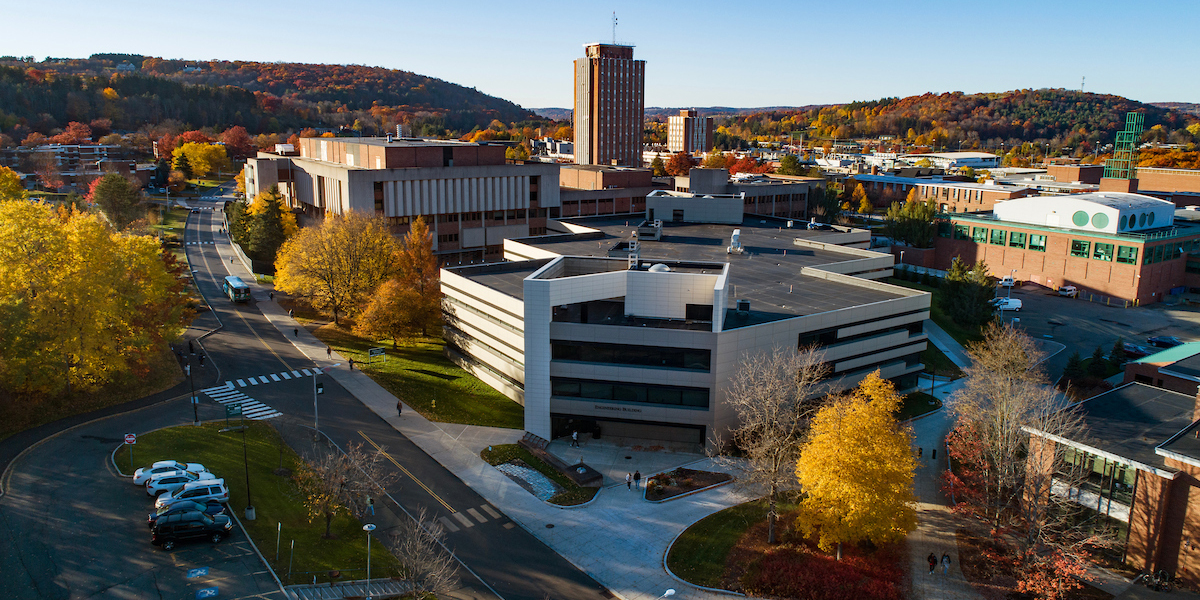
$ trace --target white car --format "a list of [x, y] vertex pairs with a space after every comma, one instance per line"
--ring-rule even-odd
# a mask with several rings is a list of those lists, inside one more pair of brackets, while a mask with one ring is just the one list
[[1019, 312], [1022, 307], [1022, 302], [1020, 299], [998, 298], [993, 302], [998, 311], [1010, 311]]
[[135, 471], [133, 481], [134, 485], [142, 485], [155, 475], [179, 470], [193, 472], [193, 473], [206, 472], [207, 470], [202, 464], [194, 463], [184, 463], [173, 460], [164, 460], [155, 462], [149, 468], [139, 468]]
[[168, 492], [172, 492], [181, 488], [186, 484], [191, 482], [217, 479], [215, 475], [209, 472], [203, 472], [195, 473], [187, 471], [173, 471], [165, 473], [160, 473], [150, 478], [145, 485], [146, 493], [151, 496], [156, 496]]
[[1000, 279], [998, 285], [1007, 288], [1015, 286], [1015, 282], [1014, 278], [1010, 276], [1007, 276]]
[[178, 490], [158, 496], [154, 506], [156, 510], [169, 506], [183, 500], [191, 500], [202, 503], [212, 500], [216, 500], [222, 503], [227, 503], [229, 499], [229, 493], [223, 479], [211, 479], [186, 483]]
[[1058, 288], [1057, 293], [1061, 296], [1069, 297], [1073, 298], [1078, 296], [1078, 290], [1076, 286], [1069, 285]]

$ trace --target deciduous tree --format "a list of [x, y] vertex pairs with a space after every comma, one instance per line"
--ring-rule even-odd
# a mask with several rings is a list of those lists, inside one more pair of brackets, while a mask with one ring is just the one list
[[243, 158], [248, 156], [255, 151], [256, 147], [253, 141], [244, 127], [240, 126], [232, 126], [220, 135], [220, 139], [229, 153], [235, 158]]
[[13, 200], [22, 200], [28, 197], [28, 193], [21, 181], [20, 176], [14, 171], [8, 167], [0, 166], [0, 201]]
[[654, 176], [662, 176], [666, 175], [666, 170], [665, 163], [660, 155], [656, 155], [650, 165]]
[[936, 206], [932, 203], [918, 202], [893, 202], [885, 215], [885, 225], [890, 237], [899, 242], [918, 248], [932, 248], [936, 230]]
[[[797, 350], [782, 348], [752, 356], [746, 356], [730, 381], [726, 399], [727, 405], [737, 417], [738, 423], [729, 433], [730, 443], [741, 452], [743, 475], [738, 481], [743, 488], [765, 490], [767, 498], [768, 543], [776, 543], [777, 503], [780, 493], [797, 488], [795, 468], [809, 421], [821, 403], [824, 389], [821, 383], [828, 371], [821, 353], [814, 346]], [[726, 440], [717, 439], [719, 445]]]
[[300, 466], [295, 477], [311, 522], [321, 518], [325, 523], [324, 539], [332, 538], [331, 524], [334, 517], [340, 514], [364, 516], [370, 498], [382, 496], [382, 491], [398, 477], [394, 472], [384, 468], [384, 458], [382, 448], [370, 453], [364, 450], [362, 444], [349, 443], [344, 452], [336, 448], [314, 447]]
[[175, 168], [182, 170], [186, 173], [185, 164], [191, 171], [191, 176], [201, 178], [215, 171], [227, 167], [229, 163], [224, 146], [219, 144], [188, 142], [178, 146], [173, 150], [172, 155], [175, 160]]
[[851, 199], [852, 204], [857, 207], [859, 213], [864, 214], [870, 214], [873, 210], [873, 206], [866, 193], [864, 186], [860, 184], [855, 186]]
[[138, 218], [143, 210], [141, 204], [140, 184], [118, 173], [108, 173], [92, 182], [87, 197], [87, 201], [95, 204], [101, 211], [113, 227], [118, 230], [123, 230], [133, 221]]
[[676, 152], [667, 162], [665, 168], [667, 174], [673, 176], [684, 176], [688, 174], [693, 166], [692, 158], [686, 152]]
[[360, 213], [329, 216], [319, 226], [306, 228], [285, 242], [276, 259], [276, 287], [287, 293], [308, 298], [316, 307], [332, 312], [336, 324], [340, 315], [362, 306], [368, 295], [396, 272], [395, 257], [398, 245], [381, 218], [369, 217]]
[[420, 508], [411, 518], [402, 520], [400, 524], [390, 532], [387, 542], [387, 547], [400, 563], [400, 581], [406, 584], [410, 594], [415, 598], [447, 597], [454, 587], [458, 577], [457, 564], [444, 545], [445, 531], [439, 523], [430, 516], [424, 508]]
[[806, 535], [817, 535], [819, 547], [828, 552], [835, 548], [840, 561], [842, 544], [865, 541], [880, 544], [897, 541], [916, 528], [912, 480], [916, 464], [911, 449], [911, 433], [894, 417], [902, 401], [892, 382], [882, 379], [876, 371], [866, 377], [851, 394], [835, 398], [816, 412], [795, 468], [796, 476], [805, 493], [797, 524]]
[[780, 159], [780, 165], [776, 171], [777, 174], [799, 176], [804, 174], [804, 170], [799, 160], [795, 155], [787, 154]]
[[724, 153], [715, 148], [713, 148], [703, 162], [701, 167], [708, 168], [727, 168], [729, 161]]

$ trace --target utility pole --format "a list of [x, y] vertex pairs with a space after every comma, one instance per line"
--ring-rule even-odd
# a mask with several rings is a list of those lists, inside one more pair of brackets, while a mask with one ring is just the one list
[[187, 360], [190, 362], [184, 367], [188, 378], [191, 391], [190, 397], [193, 408], [194, 416], [194, 425], [199, 427], [198, 412], [198, 404], [196, 396], [195, 397], [194, 383], [190, 361], [190, 355]]

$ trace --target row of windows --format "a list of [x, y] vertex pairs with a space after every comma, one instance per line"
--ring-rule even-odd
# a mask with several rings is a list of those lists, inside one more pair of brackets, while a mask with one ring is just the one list
[[645, 366], [703, 371], [709, 371], [711, 363], [711, 351], [706, 349], [674, 348], [572, 341], [552, 341], [552, 356], [553, 360]]
[[623, 383], [561, 378], [551, 378], [551, 392], [553, 396], [606, 401], [654, 404], [666, 406], [709, 409], [709, 389], [700, 388], [629, 383]]
[[1178, 243], [1168, 243], [1151, 247], [1147, 246], [1142, 264], [1151, 264], [1171, 260], [1182, 257], [1185, 251], [1183, 245]]
[[439, 244], [444, 243], [454, 243], [459, 241], [459, 234], [455, 233], [453, 234], [443, 234], [438, 236], [438, 240]]
[[[939, 227], [939, 236], [962, 240], [970, 240], [980, 244], [987, 244], [1046, 252], [1047, 236], [1039, 234], [1027, 234], [1023, 232], [1008, 232], [1004, 230], [955, 224], [940, 222]], [[1116, 246], [1110, 243], [1094, 242], [1083, 240], [1071, 240], [1070, 251], [1071, 256], [1094, 259], [1112, 263], [1115, 255], [1116, 263], [1137, 264], [1138, 248], [1129, 246]], [[1145, 265], [1151, 260], [1150, 252], [1154, 248], [1148, 248]], [[1181, 249], [1178, 255], [1183, 254]]]

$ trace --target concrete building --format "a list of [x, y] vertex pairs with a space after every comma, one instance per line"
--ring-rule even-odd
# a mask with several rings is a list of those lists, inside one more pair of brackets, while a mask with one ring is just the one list
[[955, 181], [936, 177], [930, 178], [887, 175], [862, 174], [852, 176], [853, 180], [864, 186], [867, 193], [872, 199], [879, 199], [889, 192], [896, 201], [903, 201], [913, 187], [917, 188], [919, 196], [924, 203], [933, 200], [938, 204], [939, 211], [948, 213], [969, 212], [986, 212], [992, 210], [997, 202], [1019, 198], [1036, 194], [1036, 190], [1026, 186], [991, 182], [983, 184], [969, 181]]
[[905, 249], [905, 263], [947, 270], [955, 256], [970, 264], [983, 259], [996, 277], [1011, 276], [1053, 289], [1074, 284], [1082, 294], [1108, 301], [1138, 303], [1159, 302], [1165, 295], [1184, 292], [1194, 277], [1187, 274], [1185, 256], [1192, 251], [1200, 237], [1200, 223], [1176, 217], [1172, 203], [1142, 195], [1108, 192], [1075, 195], [1023, 198], [997, 203], [992, 213], [947, 213], [939, 215], [938, 232], [933, 250]]
[[714, 123], [712, 117], [699, 117], [697, 110], [681, 110], [679, 115], [668, 117], [668, 149], [671, 153], [684, 152], [691, 154], [706, 152], [713, 148], [713, 139]]
[[930, 295], [881, 282], [892, 273], [893, 257], [856, 247], [869, 243], [869, 231], [841, 228], [822, 231], [789, 228], [787, 220], [747, 215], [739, 223], [631, 222], [616, 216], [552, 222], [550, 236], [505, 240], [505, 263], [443, 269], [441, 282], [446, 301], [448, 353], [456, 362], [524, 406], [526, 430], [547, 439], [597, 430], [605, 436], [709, 446], [737, 422], [726, 401], [730, 379], [746, 358], [775, 349], [820, 345], [835, 387], [850, 386], [875, 369], [907, 386], [923, 367], [919, 357], [927, 342], [922, 324], [929, 314]]
[[633, 59], [633, 46], [593, 43], [585, 46], [586, 56], [575, 61], [574, 90], [574, 106], [575, 162], [582, 165], [593, 164], [641, 167], [644, 96], [645, 61]]
[[560, 215], [566, 217], [644, 213], [646, 196], [660, 187], [653, 180], [653, 174], [650, 169], [596, 165], [562, 165], [560, 173]]
[[301, 138], [298, 157], [261, 152], [246, 162], [246, 185], [248, 197], [277, 183], [288, 205], [314, 216], [355, 211], [386, 217], [393, 233], [401, 236], [415, 217], [422, 214], [434, 235], [434, 247], [444, 264], [483, 262], [500, 259], [503, 239], [544, 233], [547, 219], [559, 217], [559, 165], [538, 163], [506, 164], [504, 146], [421, 139], [389, 138]]
[[1031, 435], [1027, 471], [1041, 476], [1027, 475], [1027, 481], [1046, 482], [1026, 489], [1026, 498], [1056, 495], [1082, 505], [1091, 519], [1080, 526], [1101, 527], [1116, 531], [1120, 545], [1108, 556], [1139, 571], [1165, 570], [1189, 585], [1200, 583], [1200, 553], [1196, 552], [1200, 523], [1200, 422], [1194, 394], [1183, 394], [1138, 383], [1129, 383], [1075, 405], [1086, 425], [1087, 439], [1069, 439], [1031, 428], [1024, 428]]
[[1001, 166], [1001, 158], [995, 154], [986, 152], [971, 152], [954, 152], [911, 154], [900, 157], [900, 161], [913, 165], [927, 159], [935, 167], [945, 169], [956, 169], [970, 167], [975, 169], [997, 167]]
[[726, 169], [700, 168], [692, 168], [688, 176], [675, 177], [674, 191], [698, 195], [741, 196], [744, 200], [744, 212], [748, 214], [766, 215], [805, 220], [810, 218], [809, 206], [823, 198], [825, 182], [823, 178], [797, 176], [750, 174], [738, 174], [731, 177]]

